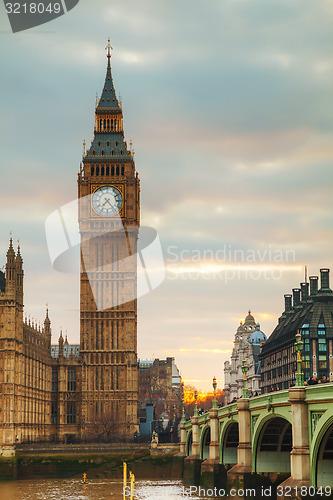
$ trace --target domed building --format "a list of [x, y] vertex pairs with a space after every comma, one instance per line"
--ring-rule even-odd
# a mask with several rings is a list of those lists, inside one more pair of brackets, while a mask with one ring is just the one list
[[224, 403], [226, 404], [234, 399], [242, 396], [243, 384], [243, 377], [242, 368], [243, 360], [246, 360], [247, 372], [247, 387], [250, 393], [261, 393], [260, 384], [261, 377], [260, 372], [260, 364], [259, 357], [261, 346], [266, 342], [267, 338], [265, 334], [261, 331], [259, 323], [256, 323], [255, 319], [249, 310], [244, 322], [241, 322], [235, 335], [234, 345], [230, 361], [226, 361], [224, 365], [224, 376], [225, 380], [224, 395]]

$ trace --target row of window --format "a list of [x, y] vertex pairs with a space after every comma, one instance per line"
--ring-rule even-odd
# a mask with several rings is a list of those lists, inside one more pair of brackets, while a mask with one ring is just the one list
[[98, 175], [105, 176], [103, 175], [109, 176], [111, 172], [111, 176], [118, 175], [124, 176], [124, 166], [120, 167], [118, 166], [114, 167], [114, 166], [109, 167], [109, 166], [104, 167], [104, 166], [101, 167], [97, 166], [96, 169], [93, 165], [91, 168], [91, 176], [95, 176], [93, 175], [100, 176]]
[[[103, 148], [101, 151], [101, 156], [104, 156], [105, 155], [105, 151]], [[94, 156], [96, 155], [96, 151], [94, 148], [92, 151], [92, 155]], [[114, 156], [115, 154], [114, 150], [112, 148], [111, 152], [111, 156]], [[122, 157], [124, 153], [122, 149], [120, 150], [120, 154]]]
[[[68, 367], [67, 372], [67, 391], [70, 392], [75, 392], [76, 390], [76, 369], [72, 367]], [[52, 391], [57, 393], [58, 389], [58, 372], [57, 368], [53, 368], [52, 371]]]

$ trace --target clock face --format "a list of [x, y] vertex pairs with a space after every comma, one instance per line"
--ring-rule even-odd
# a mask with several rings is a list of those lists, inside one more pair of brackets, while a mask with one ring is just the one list
[[118, 213], [122, 206], [123, 200], [122, 195], [119, 190], [112, 186], [104, 186], [94, 191], [92, 198], [92, 203], [93, 207], [97, 213], [103, 216], [110, 216], [114, 215]]

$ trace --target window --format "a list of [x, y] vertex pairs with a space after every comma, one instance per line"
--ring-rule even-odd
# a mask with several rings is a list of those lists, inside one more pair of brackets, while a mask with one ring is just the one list
[[310, 350], [310, 339], [306, 338], [305, 340], [304, 338], [304, 350], [305, 352], [309, 352]]
[[111, 169], [111, 176], [114, 176], [114, 166], [112, 166]]
[[109, 147], [110, 147], [110, 143], [109, 139], [106, 143], [106, 146]]
[[91, 174], [93, 177], [94, 173], [94, 169], [95, 171], [94, 167], [91, 167]]
[[120, 150], [120, 155], [123, 155], [123, 150]]
[[104, 176], [105, 170], [103, 165], [101, 168], [101, 175]]
[[319, 338], [318, 341], [318, 351], [321, 352], [326, 352], [327, 348], [326, 339], [324, 338]]
[[111, 156], [114, 156], [114, 150], [112, 148], [111, 152]]
[[276, 369], [272, 369], [272, 378], [276, 378]]
[[52, 371], [52, 391], [56, 392], [57, 390], [58, 392], [58, 370], [55, 368], [53, 368]]
[[124, 166], [122, 166], [121, 169], [121, 175], [124, 176]]
[[92, 155], [95, 156], [96, 155], [96, 151], [94, 150], [92, 150]]
[[101, 142], [99, 140], [98, 142], [98, 147], [102, 146], [101, 145]]
[[321, 323], [319, 323], [318, 326], [318, 335], [325, 335], [326, 333], [325, 328], [325, 324]]
[[97, 166], [96, 169], [96, 176], [99, 176], [99, 166]]
[[101, 152], [102, 157], [103, 156], [105, 155], [105, 151], [103, 149]]
[[58, 404], [52, 403], [51, 408], [51, 424], [57, 424], [57, 405]]
[[68, 367], [67, 382], [67, 391], [70, 392], [76, 391], [76, 369], [71, 367], [69, 369]]
[[67, 402], [67, 424], [72, 424], [76, 423], [76, 403], [74, 402]]
[[119, 173], [119, 166], [117, 166], [116, 169], [116, 174], [118, 177]]
[[109, 166], [107, 166], [106, 169], [106, 175], [108, 176], [110, 172]]
[[115, 146], [118, 146], [119, 144], [119, 142], [117, 141], [115, 141]]
[[278, 376], [281, 377], [282, 375], [282, 367], [279, 367], [277, 370]]

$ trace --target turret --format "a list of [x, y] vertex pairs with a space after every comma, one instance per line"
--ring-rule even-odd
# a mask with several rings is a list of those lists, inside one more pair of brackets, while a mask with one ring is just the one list
[[10, 242], [9, 247], [7, 252], [6, 275], [6, 294], [8, 298], [14, 300], [15, 298], [16, 271], [15, 258], [16, 258], [14, 249], [12, 243], [12, 238], [10, 238]]
[[58, 342], [59, 344], [59, 354], [58, 358], [59, 360], [62, 356], [63, 358], [64, 350], [64, 340], [62, 335], [62, 331], [61, 330]]
[[48, 307], [47, 306], [46, 312], [46, 316], [44, 322], [44, 334], [45, 336], [47, 349], [50, 349], [51, 345], [51, 323], [49, 317], [48, 311]]
[[23, 267], [23, 260], [20, 251], [20, 246], [18, 245], [17, 253], [15, 261], [16, 281], [16, 298], [20, 305], [23, 306], [23, 278], [24, 274]]

